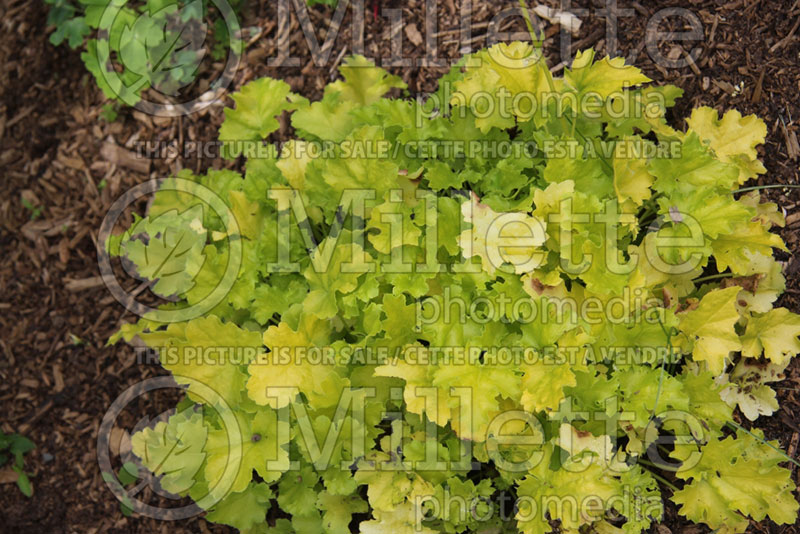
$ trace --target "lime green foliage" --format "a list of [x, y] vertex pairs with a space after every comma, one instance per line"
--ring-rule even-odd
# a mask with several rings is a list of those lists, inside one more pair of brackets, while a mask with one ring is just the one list
[[235, 144], [250, 141], [259, 141], [265, 138], [279, 126], [276, 118], [282, 111], [297, 109], [298, 105], [307, 104], [302, 98], [290, 93], [290, 87], [284, 82], [267, 78], [263, 78], [245, 86], [240, 93], [232, 95], [237, 105], [236, 109], [225, 109], [226, 119], [220, 130], [219, 141], [228, 142], [227, 153], [228, 157], [235, 157], [241, 154], [242, 148]]
[[761, 521], [767, 516], [778, 524], [794, 523], [797, 517], [798, 503], [793, 493], [795, 486], [791, 478], [791, 471], [777, 466], [786, 458], [773, 448], [779, 444], [771, 441], [772, 447], [752, 435], [740, 432], [735, 436], [712, 440], [698, 449], [695, 445], [684, 445], [677, 448], [672, 456], [688, 463], [693, 452], [699, 460], [691, 460], [692, 468], [677, 472], [679, 478], [692, 481], [673, 496], [673, 501], [682, 506], [680, 512], [691, 520], [705, 523], [713, 529], [722, 529], [727, 532], [743, 532], [748, 522], [743, 516], [748, 516]]
[[[565, 533], [641, 533], [663, 517], [662, 488], [677, 479], [672, 498], [686, 517], [726, 532], [742, 532], [749, 518], [792, 524], [798, 509], [784, 455], [751, 434], [729, 435], [736, 408], [752, 419], [778, 408], [770, 387], [799, 349], [799, 317], [772, 305], [786, 283], [771, 253], [784, 245], [771, 228], [784, 223], [775, 205], [735, 192], [741, 182], [763, 171], [752, 148], [765, 136], [760, 119], [695, 109], [687, 132], [672, 129], [663, 117], [681, 90], [640, 86], [650, 80], [634, 67], [584, 50], [561, 78], [554, 78], [536, 49], [523, 43], [499, 44], [462, 60], [427, 103], [394, 98], [404, 83], [359, 57], [347, 59], [319, 102], [309, 103], [280, 81], [265, 79], [250, 82], [235, 96], [219, 134], [229, 156], [246, 158], [244, 177], [228, 170], [178, 176], [219, 196], [225, 210], [167, 187], [156, 193], [148, 214], [108, 244], [110, 251], [131, 261], [156, 294], [172, 299], [163, 310], [198, 309], [233, 266], [230, 290], [197, 317], [161, 325], [155, 312], [122, 329], [116, 338], [139, 338], [160, 353], [162, 363], [188, 391], [181, 411], [132, 437], [133, 452], [168, 490], [191, 497], [210, 510], [207, 518], [252, 533], [548, 532], [554, 519]], [[279, 128], [279, 114], [289, 115], [298, 137], [280, 149], [262, 144]], [[628, 105], [627, 114], [617, 114], [607, 104]]]
[[[205, 43], [210, 19], [213, 43], [212, 52], [216, 59], [223, 59], [225, 51], [230, 47], [231, 53], [240, 54], [242, 46], [237, 27], [231, 28], [213, 3], [200, 0], [44, 0], [50, 7], [47, 25], [55, 27], [50, 36], [50, 42], [57, 46], [65, 42], [73, 49], [82, 49], [81, 59], [106, 97], [132, 107], [140, 100], [142, 91], [154, 86], [164, 95], [175, 95], [179, 90], [195, 81], [206, 50]], [[111, 122], [117, 116], [114, 110], [104, 108], [104, 117]], [[240, 0], [233, 0], [228, 3], [235, 10], [239, 9]], [[113, 67], [112, 62], [123, 67], [119, 72]]]
[[0, 430], [0, 467], [4, 467], [9, 462], [11, 462], [11, 469], [16, 475], [16, 483], [20, 491], [27, 497], [31, 497], [33, 492], [33, 488], [28, 474], [23, 470], [24, 464], [24, 455], [34, 449], [35, 445], [27, 438], [19, 434], [6, 434]]

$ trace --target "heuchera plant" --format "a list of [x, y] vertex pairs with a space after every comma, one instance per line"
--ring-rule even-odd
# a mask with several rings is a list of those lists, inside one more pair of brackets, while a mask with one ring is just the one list
[[[493, 46], [461, 60], [426, 101], [386, 97], [406, 85], [360, 56], [348, 59], [319, 102], [310, 103], [279, 80], [256, 79], [236, 94], [219, 133], [226, 157], [246, 157], [245, 175], [225, 169], [199, 177], [185, 170], [162, 184], [146, 216], [108, 243], [109, 251], [132, 262], [157, 294], [175, 301], [123, 328], [113, 341], [137, 337], [159, 353], [161, 363], [187, 391], [173, 416], [133, 435], [133, 452], [168, 492], [191, 497], [208, 511], [207, 518], [252, 533], [551, 532], [640, 533], [662, 518], [665, 497], [676, 503], [680, 514], [719, 532], [744, 532], [750, 519], [794, 523], [798, 508], [787, 455], [757, 429], [749, 430], [736, 422], [776, 411], [775, 393], [770, 387], [799, 350], [800, 317], [773, 305], [785, 286], [773, 249], [787, 250], [772, 228], [784, 224], [778, 207], [739, 187], [765, 171], [755, 149], [767, 132], [762, 120], [703, 107], [692, 110], [686, 132], [670, 128], [664, 116], [682, 92], [679, 88], [644, 86], [650, 79], [621, 59], [597, 58], [592, 50], [580, 52], [561, 78], [554, 77], [535, 46], [518, 42]], [[265, 143], [288, 112], [296, 137], [279, 149]], [[187, 182], [224, 200], [221, 211], [175, 183]], [[202, 307], [202, 315], [170, 322], [158, 313]], [[226, 278], [231, 288], [217, 302], [203, 302]]]
[[[213, 45], [210, 49], [214, 59], [224, 59], [228, 53], [240, 55], [243, 47], [235, 12], [240, 9], [241, 0], [229, 0], [217, 4], [198, 0], [44, 0], [50, 7], [47, 24], [54, 27], [49, 41], [57, 46], [65, 42], [73, 49], [82, 48], [81, 58], [106, 98], [131, 106], [139, 103], [143, 91], [155, 86], [162, 94], [173, 96], [196, 80], [198, 70], [207, 51], [206, 40], [209, 35], [213, 37]], [[209, 20], [213, 26], [209, 34]]]

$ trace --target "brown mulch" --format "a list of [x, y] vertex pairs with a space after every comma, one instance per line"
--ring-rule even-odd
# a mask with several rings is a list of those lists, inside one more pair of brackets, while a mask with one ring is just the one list
[[[126, 189], [151, 177], [162, 177], [186, 167], [201, 171], [211, 167], [234, 166], [238, 163], [177, 156], [145, 163], [106, 143], [134, 151], [137, 141], [168, 140], [213, 141], [222, 118], [221, 105], [181, 119], [161, 119], [122, 109], [118, 120], [108, 123], [99, 117], [104, 101], [74, 50], [49, 45], [45, 23], [47, 12], [42, 2], [3, 0], [3, 36], [0, 49], [0, 174], [5, 192], [0, 201], [0, 393], [3, 431], [24, 433], [38, 445], [26, 459], [26, 469], [33, 473], [34, 496], [26, 500], [13, 484], [0, 484], [0, 531], [24, 533], [186, 533], [231, 531], [199, 518], [173, 523], [123, 516], [117, 501], [101, 480], [95, 448], [100, 419], [116, 397], [131, 384], [162, 373], [156, 366], [138, 363], [130, 346], [105, 347], [106, 341], [122, 322], [133, 321], [99, 281], [95, 245], [98, 228], [109, 206]], [[632, 9], [635, 16], [619, 18], [619, 49], [625, 54], [639, 52], [634, 62], [658, 83], [672, 83], [686, 90], [674, 113], [685, 118], [694, 105], [711, 105], [723, 111], [733, 108], [762, 117], [768, 125], [767, 143], [758, 150], [768, 170], [758, 183], [800, 184], [800, 155], [792, 149], [800, 132], [800, 0], [664, 1], [657, 7], [679, 6], [696, 13], [704, 25], [699, 57], [693, 65], [672, 69], [656, 66], [643, 48], [646, 16], [656, 10], [648, 4], [620, 0], [618, 9]], [[330, 64], [320, 67], [309, 64], [308, 48], [296, 20], [290, 29], [288, 49], [303, 61], [299, 67], [267, 67], [277, 48], [275, 1], [249, 2], [245, 24], [264, 30], [248, 49], [235, 85], [266, 75], [285, 79], [298, 92], [315, 99], [336, 72]], [[773, 417], [759, 419], [757, 426], [795, 456], [800, 436], [800, 366], [796, 360], [777, 389], [781, 408]], [[784, 208], [791, 223], [781, 233], [793, 254], [780, 256], [786, 263], [787, 291], [778, 304], [800, 312], [800, 192], [772, 188], [763, 194]], [[380, 1], [380, 8], [403, 9], [403, 53], [410, 58], [424, 57], [424, 49], [414, 42], [429, 34], [431, 17], [424, 14], [424, 0]], [[460, 0], [439, 1], [436, 30], [440, 56], [455, 60], [459, 55]], [[605, 21], [596, 11], [604, 2], [579, 1], [574, 5], [589, 9], [575, 44], [607, 52]], [[516, 7], [516, 0], [493, 2], [472, 0], [472, 49], [486, 45], [487, 23], [496, 13]], [[367, 2], [364, 37], [366, 56], [386, 57], [390, 48], [388, 19], [373, 20], [371, 2]], [[409, 84], [411, 92], [431, 91], [445, 67], [389, 67]], [[658, 534], [707, 532], [684, 524], [671, 505]], [[351, 51], [352, 41], [349, 12], [331, 52], [332, 61]], [[798, 526], [777, 526], [766, 521], [750, 526], [753, 533], [799, 533]], [[157, 414], [170, 407], [170, 399], [155, 399], [139, 407], [141, 414]], [[309, 14], [315, 28], [327, 27], [333, 11], [318, 7]], [[558, 27], [548, 25], [547, 51], [557, 65]], [[670, 58], [684, 57], [678, 41], [660, 43], [659, 50]], [[500, 24], [502, 31], [523, 31], [522, 19], [517, 15]], [[22, 200], [42, 210], [34, 220]], [[662, 31], [682, 31], [686, 28], [663, 26]]]

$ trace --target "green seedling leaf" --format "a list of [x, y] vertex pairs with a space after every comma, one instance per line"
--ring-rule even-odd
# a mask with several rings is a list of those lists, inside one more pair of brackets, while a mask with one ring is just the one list
[[18, 475], [16, 483], [21, 492], [27, 497], [32, 497], [33, 489], [29, 478], [27, 474], [18, 466], [14, 466], [13, 469]]

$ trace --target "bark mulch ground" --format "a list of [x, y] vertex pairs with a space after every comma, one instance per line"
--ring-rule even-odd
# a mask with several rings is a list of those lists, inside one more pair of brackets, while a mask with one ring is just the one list
[[[99, 278], [95, 247], [98, 228], [111, 203], [132, 185], [188, 167], [197, 171], [241, 164], [177, 155], [149, 162], [131, 154], [139, 140], [213, 141], [223, 116], [221, 105], [183, 118], [161, 119], [122, 108], [113, 123], [102, 119], [103, 97], [85, 70], [77, 52], [48, 44], [45, 4], [26, 0], [3, 0], [3, 38], [0, 47], [0, 171], [4, 191], [0, 204], [0, 393], [2, 430], [27, 434], [38, 446], [26, 459], [26, 469], [33, 473], [34, 496], [26, 500], [12, 483], [0, 483], [0, 531], [24, 533], [199, 533], [232, 531], [197, 518], [171, 523], [122, 515], [119, 504], [102, 481], [95, 451], [99, 423], [115, 397], [133, 383], [163, 373], [157, 366], [138, 363], [132, 348], [126, 346], [106, 347], [106, 340], [124, 322], [134, 320], [112, 297]], [[633, 59], [657, 83], [673, 83], [686, 91], [675, 110], [675, 117], [686, 117], [693, 106], [705, 105], [757, 114], [768, 123], [767, 143], [758, 150], [768, 170], [759, 184], [800, 184], [800, 31], [800, 0], [665, 1], [658, 4], [619, 1], [619, 25], [617, 50]], [[303, 95], [317, 99], [352, 43], [351, 12], [346, 13], [328, 65], [314, 66], [298, 22], [292, 18], [288, 41], [279, 43], [275, 2], [252, 0], [243, 13], [244, 26], [261, 28], [246, 53], [233, 86], [266, 75], [282, 78]], [[373, 8], [403, 10], [403, 55], [412, 58], [425, 57], [424, 36], [434, 36], [441, 56], [454, 60], [462, 47], [459, 30], [464, 19], [471, 21], [470, 45], [474, 50], [485, 45], [493, 16], [516, 7], [516, 0], [493, 2], [472, 0], [468, 18], [462, 16], [460, 0], [439, 1], [436, 16], [424, 13], [424, 0], [367, 2], [364, 37], [366, 56], [388, 58], [391, 47], [389, 18], [373, 18]], [[660, 53], [671, 59], [685, 58], [691, 47], [700, 47], [695, 61], [680, 69], [656, 66], [644, 44], [647, 17], [664, 6], [690, 9], [702, 22], [702, 40], [692, 43], [656, 39]], [[773, 417], [758, 419], [757, 426], [795, 456], [800, 438], [800, 366], [796, 360], [777, 389], [781, 408]], [[782, 234], [793, 255], [782, 253], [788, 288], [778, 304], [800, 312], [800, 195], [797, 190], [771, 189], [762, 193], [785, 209], [788, 223]], [[588, 9], [571, 50], [593, 46], [604, 54], [610, 51], [602, 2], [579, 1], [573, 6]], [[388, 67], [407, 82], [412, 92], [431, 91], [446, 67]], [[664, 523], [653, 529], [660, 534], [707, 532], [704, 528], [687, 526], [669, 505]], [[159, 414], [171, 407], [174, 399], [154, 397], [136, 407], [139, 414]], [[279, 46], [302, 60], [298, 67], [268, 67]], [[546, 49], [553, 65], [558, 66], [559, 27], [548, 25]], [[333, 16], [332, 9], [315, 7], [309, 13], [319, 37]], [[766, 521], [750, 526], [753, 533], [798, 533], [800, 526], [777, 526]], [[519, 13], [496, 25], [501, 31], [524, 31]], [[666, 21], [659, 30], [679, 32], [687, 29]], [[279, 135], [289, 136], [288, 126]]]

